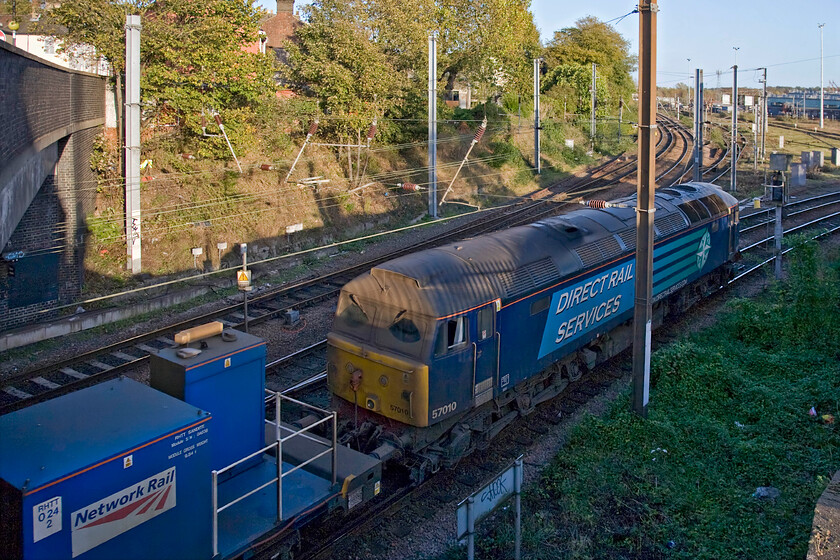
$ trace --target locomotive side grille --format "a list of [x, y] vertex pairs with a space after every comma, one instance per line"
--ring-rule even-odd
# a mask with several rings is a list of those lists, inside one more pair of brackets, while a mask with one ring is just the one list
[[595, 265], [603, 260], [603, 256], [601, 251], [596, 242], [585, 245], [574, 249], [585, 267], [589, 267]]
[[511, 272], [506, 272], [499, 274], [499, 278], [505, 290], [507, 297], [514, 297], [518, 295], [526, 293], [534, 289], [534, 284], [530, 275], [526, 269], [522, 268]]
[[672, 213], [659, 218], [655, 219], [655, 225], [659, 232], [657, 237], [667, 236], [682, 230], [687, 227], [686, 221], [682, 215], [678, 213]]
[[592, 266], [601, 263], [621, 254], [622, 250], [620, 245], [615, 236], [608, 236], [583, 246], [576, 249], [576, 251], [581, 260], [586, 267]]
[[636, 232], [635, 228], [631, 228], [623, 231], [618, 234], [624, 244], [628, 250], [634, 250], [636, 246]]
[[596, 242], [605, 259], [608, 260], [622, 253], [620, 245], [614, 236], [610, 236], [601, 239]]
[[545, 258], [527, 265], [524, 267], [530, 274], [535, 285], [538, 286], [554, 281], [559, 280], [560, 276], [558, 269], [551, 258]]

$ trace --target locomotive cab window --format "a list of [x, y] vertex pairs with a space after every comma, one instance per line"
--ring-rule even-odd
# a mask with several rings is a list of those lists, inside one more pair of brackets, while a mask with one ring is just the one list
[[420, 330], [415, 323], [405, 316], [405, 311], [401, 311], [396, 317], [389, 327], [390, 333], [398, 340], [402, 342], [414, 343], [420, 340], [421, 336]]
[[424, 316], [416, 314], [408, 310], [382, 305], [377, 311], [376, 317], [373, 322], [372, 339], [378, 347], [394, 351], [409, 356], [418, 357], [422, 354], [426, 339], [425, 333], [428, 329], [428, 322]]
[[697, 223], [710, 218], [711, 215], [708, 209], [698, 200], [690, 200], [678, 205], [679, 208], [685, 212], [692, 224]]
[[442, 322], [439, 327], [435, 347], [435, 356], [442, 355], [465, 344], [467, 340], [467, 321], [465, 317], [449, 318]]
[[354, 294], [342, 294], [339, 303], [336, 318], [337, 325], [343, 327], [347, 330], [356, 331], [369, 325], [371, 321], [369, 314], [371, 310], [366, 308], [356, 297]]

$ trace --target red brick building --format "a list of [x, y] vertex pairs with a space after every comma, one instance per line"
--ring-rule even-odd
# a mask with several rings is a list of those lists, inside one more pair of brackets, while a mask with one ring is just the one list
[[[279, 64], [287, 64], [288, 56], [283, 46], [285, 42], [292, 39], [297, 28], [304, 25], [294, 13], [294, 0], [277, 0], [277, 13], [266, 18], [260, 24], [260, 52], [273, 52]], [[282, 83], [278, 80], [281, 87], [277, 94], [283, 96], [290, 96], [292, 92], [283, 87]]]

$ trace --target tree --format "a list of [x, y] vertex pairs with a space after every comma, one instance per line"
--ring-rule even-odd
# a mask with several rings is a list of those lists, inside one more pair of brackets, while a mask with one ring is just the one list
[[[370, 39], [370, 31], [359, 25], [353, 3], [340, 0], [321, 0], [305, 9], [309, 23], [297, 30], [296, 41], [287, 43], [290, 67], [284, 70], [296, 89], [317, 99], [322, 113], [327, 116], [321, 130], [338, 138], [339, 144], [362, 146], [364, 133], [376, 118], [389, 111], [401, 98], [406, 81], [404, 73], [396, 71], [395, 66], [380, 46]], [[361, 180], [361, 148], [352, 148], [338, 149], [340, 161], [347, 161], [347, 173], [352, 185]]]
[[177, 114], [187, 135], [197, 136], [201, 134], [201, 109], [239, 115], [240, 119], [227, 121], [226, 128], [235, 136], [242, 117], [250, 114], [249, 106], [262, 96], [274, 93], [273, 61], [270, 57], [245, 51], [243, 47], [257, 41], [258, 22], [262, 12], [255, 7], [252, 0], [157, 0], [129, 2], [102, 0], [65, 0], [47, 13], [51, 20], [67, 28], [67, 35], [62, 38], [65, 49], [80, 45], [91, 45], [109, 60], [118, 79], [125, 68], [125, 13], [132, 13], [141, 15], [141, 89], [145, 121], [164, 112]]
[[[258, 102], [262, 96], [272, 94], [275, 88], [273, 60], [268, 56], [246, 51], [242, 47], [256, 42], [260, 12], [255, 9], [251, 1], [209, 0], [156, 0], [145, 11], [143, 35], [146, 54], [142, 56], [143, 70], [141, 85], [147, 98], [155, 102], [154, 111], [173, 110], [184, 118], [184, 122], [192, 134], [198, 134], [202, 110], [236, 113], [248, 115], [250, 106]], [[238, 123], [226, 118], [226, 127], [235, 133]]]
[[542, 80], [541, 90], [550, 92], [550, 96], [558, 100], [563, 99], [567, 113], [584, 114], [589, 112], [590, 106], [591, 69], [579, 64], [562, 64], [551, 69]]
[[447, 76], [446, 90], [451, 90], [459, 78], [464, 78], [471, 83], [490, 86], [496, 92], [524, 93], [530, 91], [531, 67], [532, 59], [540, 56], [542, 52], [539, 35], [529, 10], [530, 0], [488, 0], [480, 3], [469, 0], [440, 0], [438, 4], [438, 30], [441, 40], [443, 74]]
[[[319, 66], [337, 63], [350, 70], [388, 65], [391, 96], [404, 100], [426, 89], [427, 39], [430, 33], [435, 32], [438, 38], [438, 68], [450, 91], [460, 77], [477, 86], [485, 85], [500, 93], [530, 91], [531, 59], [541, 54], [539, 35], [529, 11], [530, 0], [486, 0], [480, 3], [469, 0], [420, 0], [410, 3], [399, 0], [317, 0], [304, 11], [310, 25], [298, 30], [298, 47], [290, 46], [298, 57], [292, 60], [292, 76], [298, 80], [307, 78], [306, 84], [314, 90], [318, 88], [313, 81], [319, 76], [297, 69], [298, 65]], [[336, 47], [316, 44], [336, 39], [343, 48], [351, 36], [356, 46], [339, 54]], [[368, 63], [356, 60], [363, 56], [374, 56]], [[306, 27], [316, 27], [320, 28], [316, 33]]]
[[[617, 109], [620, 98], [629, 99], [635, 89], [630, 73], [636, 64], [635, 57], [629, 54], [629, 42], [625, 39], [611, 26], [591, 16], [577, 20], [575, 27], [565, 28], [555, 32], [554, 37], [545, 50], [545, 58], [551, 75], [554, 69], [555, 81], [548, 80], [544, 89], [548, 90], [555, 85], [581, 92], [581, 84], [569, 81], [571, 76], [582, 76], [584, 71], [591, 81], [591, 63], [597, 64], [599, 77], [598, 90], [599, 107], [605, 111]], [[570, 68], [577, 68], [581, 70], [574, 71]], [[588, 93], [588, 81], [585, 88]]]

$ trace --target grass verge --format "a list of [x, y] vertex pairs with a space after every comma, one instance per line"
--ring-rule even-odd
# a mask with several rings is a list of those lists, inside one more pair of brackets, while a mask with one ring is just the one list
[[[840, 433], [822, 414], [840, 414], [840, 302], [836, 255], [834, 268], [825, 266], [816, 246], [808, 242], [790, 255], [790, 281], [776, 286], [758, 301], [736, 301], [717, 326], [655, 352], [652, 359], [652, 398], [648, 420], [639, 419], [629, 411], [629, 394], [618, 399], [603, 417], [587, 417], [576, 427], [563, 451], [543, 470], [541, 481], [526, 493], [523, 508], [523, 557], [531, 559], [654, 559], [803, 558], [806, 554], [815, 503], [836, 469], [840, 468]], [[482, 529], [488, 532], [478, 540], [477, 558], [512, 558], [513, 535], [508, 511]], [[757, 498], [757, 487], [773, 487], [781, 493], [775, 498]], [[463, 558], [463, 549], [451, 549], [442, 558]], [[808, 415], [813, 405], [819, 416]]]

